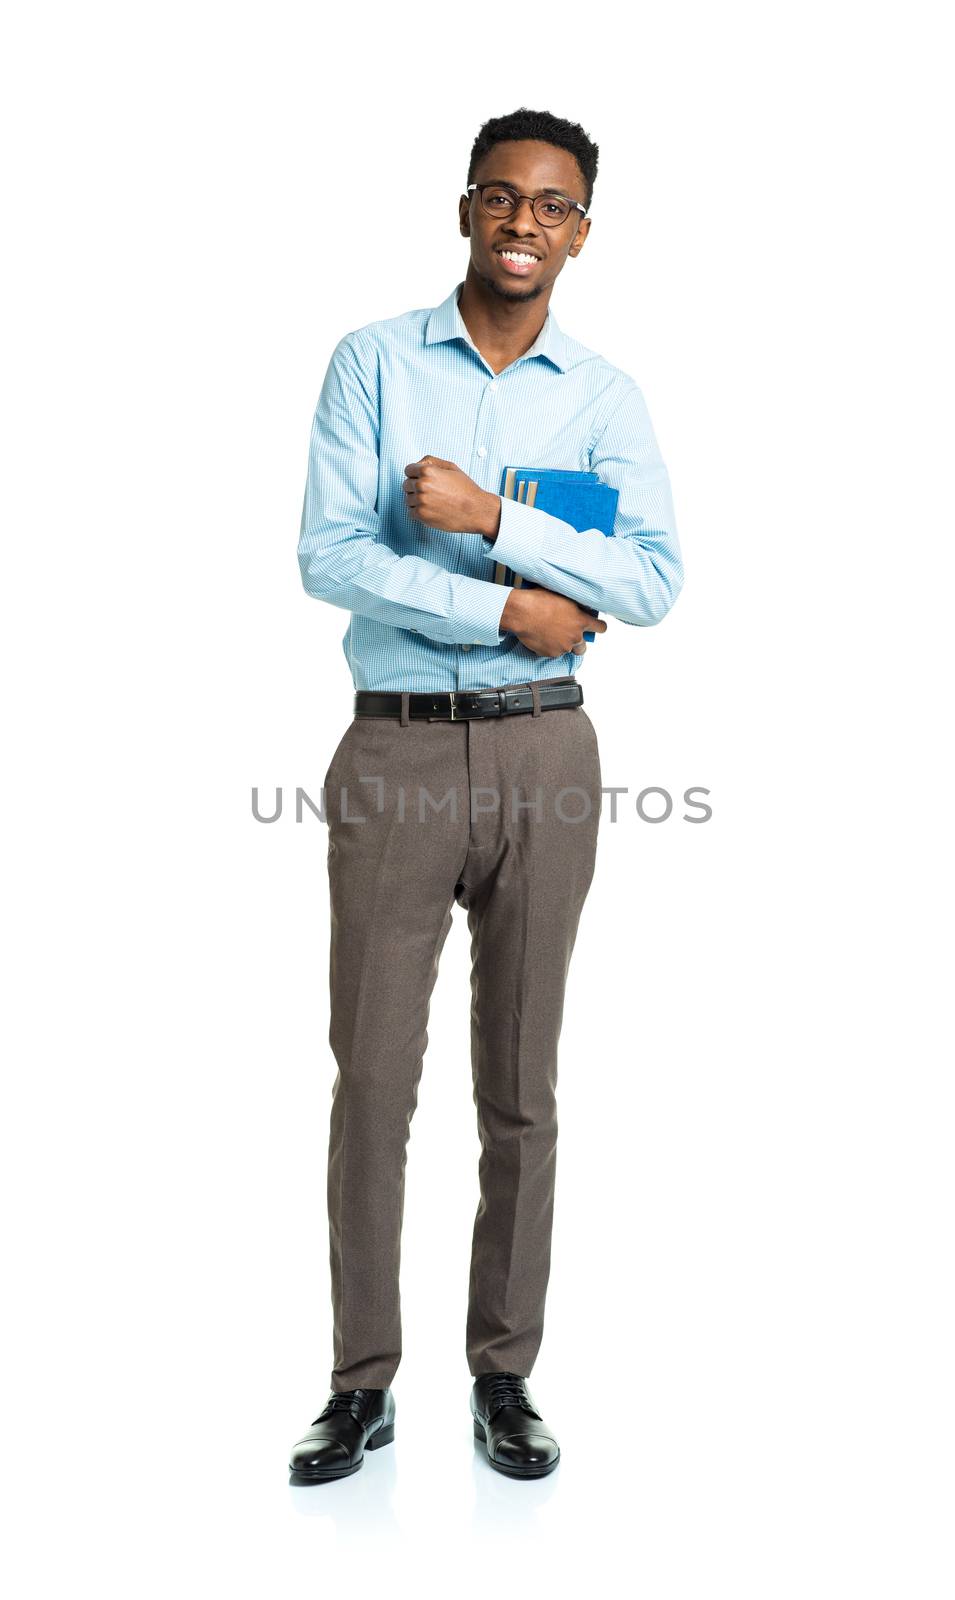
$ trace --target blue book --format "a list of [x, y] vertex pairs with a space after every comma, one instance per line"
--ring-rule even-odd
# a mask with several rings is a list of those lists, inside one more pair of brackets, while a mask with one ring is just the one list
[[[595, 529], [612, 538], [619, 495], [619, 491], [601, 481], [596, 472], [527, 467], [506, 467], [502, 473], [499, 494], [545, 511], [581, 531]], [[500, 562], [495, 565], [494, 581], [508, 586], [532, 588], [539, 586]], [[583, 633], [585, 641], [593, 642], [596, 636], [591, 630]], [[596, 617], [598, 613], [590, 607], [581, 607]]]

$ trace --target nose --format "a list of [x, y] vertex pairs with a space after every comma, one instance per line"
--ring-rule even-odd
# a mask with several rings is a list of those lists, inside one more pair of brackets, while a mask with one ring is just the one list
[[531, 231], [536, 232], [537, 221], [532, 208], [532, 203], [530, 199], [520, 199], [508, 220], [511, 228], [517, 223], [525, 207], [527, 211], [527, 218], [530, 224]]

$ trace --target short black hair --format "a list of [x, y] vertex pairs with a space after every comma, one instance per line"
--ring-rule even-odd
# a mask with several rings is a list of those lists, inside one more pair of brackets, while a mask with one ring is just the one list
[[501, 142], [515, 140], [537, 140], [565, 149], [574, 156], [584, 180], [586, 206], [590, 207], [597, 170], [599, 149], [579, 124], [560, 118], [546, 111], [536, 111], [521, 107], [509, 114], [490, 119], [482, 125], [472, 148], [468, 169], [467, 184], [473, 182], [477, 165], [488, 151]]

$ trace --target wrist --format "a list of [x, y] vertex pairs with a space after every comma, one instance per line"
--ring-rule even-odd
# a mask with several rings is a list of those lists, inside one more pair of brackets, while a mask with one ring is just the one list
[[479, 530], [484, 536], [492, 541], [496, 538], [500, 526], [501, 504], [501, 496], [490, 493], [486, 493], [482, 512], [481, 525]]
[[500, 620], [500, 626], [503, 631], [517, 632], [525, 625], [527, 616], [527, 592], [520, 588], [512, 587], [502, 612]]

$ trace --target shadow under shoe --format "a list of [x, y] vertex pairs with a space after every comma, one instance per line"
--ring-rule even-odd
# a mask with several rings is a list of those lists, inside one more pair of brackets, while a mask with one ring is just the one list
[[558, 1444], [534, 1403], [523, 1377], [509, 1373], [493, 1373], [475, 1377], [470, 1402], [475, 1437], [485, 1442], [489, 1464], [498, 1471], [513, 1477], [536, 1478], [553, 1471], [561, 1458]]
[[297, 1485], [320, 1483], [352, 1474], [363, 1465], [365, 1449], [373, 1450], [394, 1441], [395, 1404], [391, 1389], [359, 1389], [331, 1393], [325, 1407], [304, 1436], [293, 1446], [289, 1465], [290, 1483]]

